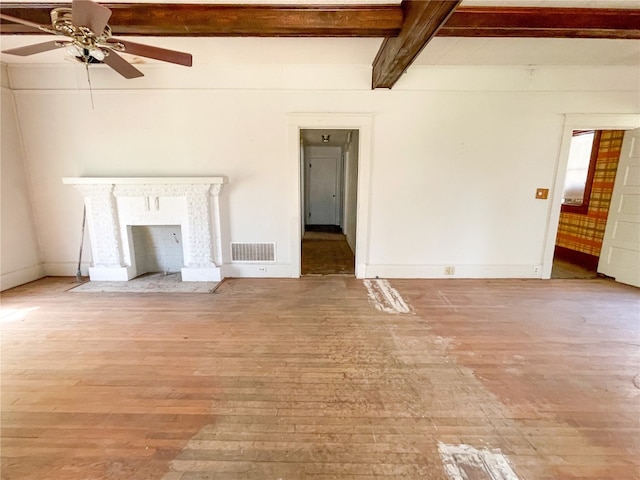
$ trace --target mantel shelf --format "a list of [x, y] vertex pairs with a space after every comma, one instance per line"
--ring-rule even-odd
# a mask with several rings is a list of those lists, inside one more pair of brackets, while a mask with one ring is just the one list
[[72, 185], [81, 185], [130, 184], [134, 185], [143, 184], [147, 185], [152, 184], [166, 184], [170, 185], [187, 184], [222, 184], [226, 183], [226, 178], [221, 176], [213, 177], [63, 177], [62, 183]]

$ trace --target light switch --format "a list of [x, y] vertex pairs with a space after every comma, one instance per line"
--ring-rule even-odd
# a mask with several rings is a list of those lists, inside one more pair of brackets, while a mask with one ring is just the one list
[[548, 197], [549, 189], [542, 188], [538, 188], [536, 191], [536, 199], [548, 199]]

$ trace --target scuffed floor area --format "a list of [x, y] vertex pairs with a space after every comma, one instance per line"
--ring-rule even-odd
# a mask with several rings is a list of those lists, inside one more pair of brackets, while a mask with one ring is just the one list
[[[639, 291], [607, 280], [390, 280], [369, 285], [353, 278], [329, 276], [286, 280], [228, 279], [211, 295], [171, 293], [67, 293], [74, 279], [52, 277], [2, 293], [2, 478], [6, 480], [154, 479], [165, 480], [245, 479], [430, 479], [437, 480], [486, 479], [630, 479], [638, 477], [640, 462], [640, 391], [633, 379], [640, 371]], [[387, 302], [407, 309], [377, 308]]]

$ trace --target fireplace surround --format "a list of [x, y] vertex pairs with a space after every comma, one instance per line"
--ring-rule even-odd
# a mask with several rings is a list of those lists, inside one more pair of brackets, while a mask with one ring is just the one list
[[132, 226], [179, 225], [182, 231], [182, 243], [184, 262], [181, 272], [183, 281], [218, 281], [222, 279], [221, 268], [222, 263], [219, 194], [225, 181], [223, 177], [64, 177], [63, 183], [75, 186], [83, 195], [86, 209], [88, 230], [93, 260], [89, 270], [90, 281], [127, 281], [137, 276], [134, 243], [132, 237]]

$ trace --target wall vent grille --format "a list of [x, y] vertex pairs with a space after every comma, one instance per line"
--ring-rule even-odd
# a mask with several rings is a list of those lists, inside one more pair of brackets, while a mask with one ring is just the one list
[[231, 256], [232, 262], [275, 262], [275, 242], [265, 243], [231, 242]]

